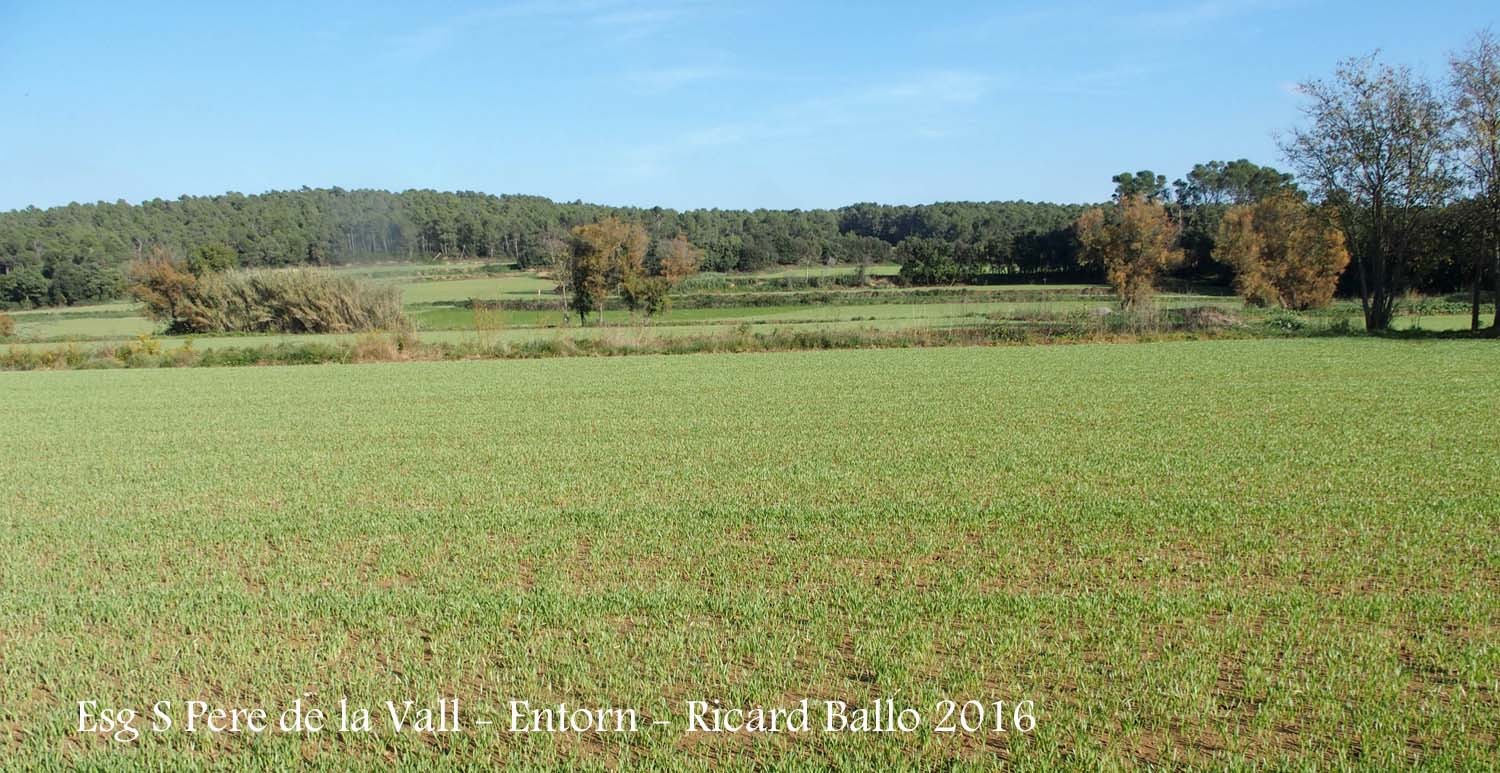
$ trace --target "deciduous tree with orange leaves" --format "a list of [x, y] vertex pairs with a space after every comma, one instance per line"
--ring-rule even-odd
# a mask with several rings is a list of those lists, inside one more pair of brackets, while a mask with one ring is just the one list
[[647, 233], [642, 226], [611, 217], [573, 228], [574, 248], [567, 267], [570, 275], [571, 302], [581, 321], [586, 321], [589, 313], [597, 312], [602, 322], [608, 294], [626, 284], [637, 282], [644, 274], [644, 260], [648, 243]]
[[671, 239], [665, 241], [660, 244], [660, 273], [670, 284], [675, 285], [683, 279], [698, 272], [705, 251], [693, 245], [684, 235], [679, 233]]
[[1163, 272], [1182, 262], [1183, 252], [1178, 246], [1180, 229], [1162, 204], [1137, 194], [1121, 195], [1119, 202], [1109, 207], [1093, 208], [1084, 212], [1075, 223], [1075, 230], [1082, 249], [1079, 254], [1080, 264], [1103, 266], [1109, 283], [1116, 291], [1124, 308], [1129, 310], [1149, 300], [1155, 292], [1157, 280]]
[[147, 314], [151, 319], [167, 322], [169, 333], [183, 332], [186, 328], [186, 314], [191, 305], [190, 295], [197, 288], [198, 278], [188, 270], [186, 265], [166, 248], [154, 245], [148, 256], [130, 265], [126, 272], [130, 294], [143, 303]]
[[1234, 268], [1236, 290], [1245, 300], [1258, 305], [1302, 309], [1325, 306], [1331, 301], [1339, 278], [1350, 261], [1343, 234], [1328, 214], [1308, 205], [1292, 193], [1280, 193], [1253, 205], [1235, 206], [1228, 211], [1220, 225], [1214, 258]]
[[671, 290], [684, 279], [698, 271], [703, 251], [690, 243], [684, 235], [679, 234], [657, 245], [659, 262], [653, 275], [636, 274], [623, 279], [620, 288], [622, 299], [632, 311], [643, 311], [649, 318], [668, 308]]

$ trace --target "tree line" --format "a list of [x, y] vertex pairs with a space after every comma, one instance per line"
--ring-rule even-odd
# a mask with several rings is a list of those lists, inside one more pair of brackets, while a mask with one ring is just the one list
[[[1305, 191], [1288, 174], [1244, 162], [1201, 165], [1168, 189], [1164, 177], [1148, 170], [1117, 175], [1113, 205], [1087, 210], [1074, 224], [1081, 262], [1102, 270], [1128, 308], [1150, 296], [1161, 274], [1185, 264], [1220, 265], [1232, 273], [1235, 290], [1253, 303], [1303, 309], [1328, 303], [1340, 285], [1359, 299], [1368, 331], [1388, 330], [1401, 295], [1408, 290], [1469, 290], [1472, 330], [1480, 329], [1482, 288], [1487, 275], [1500, 299], [1500, 39], [1483, 30], [1462, 50], [1450, 55], [1447, 82], [1431, 83], [1404, 66], [1383, 63], [1377, 54], [1345, 59], [1328, 79], [1309, 79], [1298, 86], [1305, 99], [1304, 122], [1280, 139], [1281, 150], [1299, 173]], [[1500, 332], [1500, 307], [1497, 303], [1492, 329]]]
[[701, 266], [706, 271], [751, 271], [779, 265], [866, 264], [894, 260], [896, 246], [907, 239], [935, 239], [949, 244], [989, 266], [1018, 272], [1074, 269], [1068, 228], [1082, 207], [1028, 202], [943, 203], [917, 206], [862, 204], [827, 210], [677, 210], [554, 202], [543, 197], [462, 192], [305, 189], [253, 195], [183, 196], [175, 200], [81, 204], [0, 212], [0, 304], [15, 306], [71, 305], [121, 297], [124, 291], [126, 265], [148, 259], [156, 248], [212, 269], [331, 265], [381, 261], [485, 259], [531, 268], [551, 265], [557, 243], [570, 241], [578, 227], [611, 218], [640, 225], [647, 235], [645, 260], [655, 265], [679, 235], [703, 251]]

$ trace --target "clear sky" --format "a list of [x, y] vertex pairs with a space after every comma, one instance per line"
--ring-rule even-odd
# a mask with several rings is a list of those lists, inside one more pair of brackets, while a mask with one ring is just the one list
[[716, 0], [579, 0], [464, 3], [0, 2], [0, 208], [321, 186], [458, 189], [544, 195], [556, 199], [676, 207], [832, 207], [854, 202], [1023, 199], [1077, 202], [1107, 198], [1115, 171], [1149, 168], [1175, 179], [1198, 161], [1240, 158], [1281, 165], [1273, 134], [1298, 120], [1294, 82], [1330, 72], [1337, 59], [1376, 48], [1432, 77], [1443, 76], [1446, 54], [1483, 26], [1500, 26], [1500, 7], [1492, 2], [1372, 2], [1320, 0], [1230, 0], [958, 2], [767, 2]]

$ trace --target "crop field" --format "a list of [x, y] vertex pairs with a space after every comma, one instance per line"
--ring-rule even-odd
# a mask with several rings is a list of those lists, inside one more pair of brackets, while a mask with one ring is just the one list
[[493, 300], [511, 297], [533, 298], [538, 297], [551, 298], [555, 284], [550, 280], [540, 278], [530, 273], [511, 273], [500, 277], [484, 278], [423, 280], [400, 283], [403, 302], [409, 304], [467, 300], [471, 298]]
[[[1500, 400], [1493, 343], [1352, 338], [244, 368], [0, 373], [6, 451], [0, 463], [0, 756], [13, 765], [292, 767], [558, 765], [942, 767], [957, 762], [1089, 767], [1266, 764], [1289, 767], [1483, 767], [1500, 757]], [[75, 730], [80, 699], [145, 711], [157, 700], [284, 708], [297, 698], [321, 707], [460, 698], [465, 733], [145, 733], [130, 743]], [[860, 705], [883, 697], [930, 712], [937, 700], [1034, 701], [1035, 729], [1005, 732], [715, 734], [684, 732], [684, 700], [719, 700], [725, 707], [787, 706], [804, 697]], [[630, 708], [674, 724], [633, 733], [503, 733], [507, 701]]]
[[[858, 268], [850, 265], [819, 266], [802, 266], [778, 268], [751, 273], [751, 276], [770, 277], [804, 277], [808, 276], [823, 277], [846, 275], [853, 275]], [[870, 265], [866, 272], [872, 276], [892, 276], [898, 274], [900, 269], [899, 264], [889, 263]]]
[[[417, 328], [416, 337], [425, 344], [506, 343], [518, 345], [536, 341], [606, 339], [630, 342], [723, 335], [747, 328], [757, 333], [805, 331], [835, 331], [866, 330], [893, 331], [942, 328], [1028, 318], [1037, 315], [1070, 313], [1100, 307], [1098, 302], [1066, 301], [1045, 303], [981, 302], [957, 303], [771, 306], [673, 310], [651, 321], [636, 320], [623, 311], [609, 313], [609, 325], [580, 327], [574, 318], [564, 318], [559, 311], [497, 311], [478, 330], [472, 310], [453, 307], [424, 307], [411, 314]], [[156, 341], [166, 351], [188, 347], [198, 350], [226, 349], [313, 343], [327, 344], [357, 341], [361, 334], [341, 333], [308, 335], [283, 334], [200, 336], [157, 336]], [[53, 352], [70, 347], [83, 351], [129, 345], [134, 340], [116, 335], [73, 342], [21, 342], [0, 346]], [[1162, 299], [1162, 308], [1201, 304], [1191, 300]]]
[[[486, 312], [480, 322], [467, 304], [472, 299], [553, 303], [553, 282], [533, 272], [507, 271], [489, 277], [422, 278], [406, 272], [477, 269], [466, 264], [448, 266], [386, 265], [362, 268], [376, 282], [391, 282], [400, 287], [417, 336], [425, 343], [454, 343], [481, 339], [519, 344], [563, 338], [567, 339], [714, 336], [748, 323], [761, 332], [776, 330], [920, 329], [1033, 318], [1037, 315], [1079, 313], [1111, 303], [1100, 287], [1084, 285], [1025, 285], [967, 288], [975, 296], [968, 300], [907, 294], [920, 291], [888, 287], [854, 290], [839, 288], [818, 290], [832, 297], [845, 292], [871, 302], [807, 303], [807, 294], [794, 291], [767, 292], [762, 297], [787, 299], [783, 305], [754, 305], [727, 288], [701, 294], [728, 298], [723, 306], [671, 308], [649, 321], [632, 314], [615, 300], [606, 313], [604, 326], [579, 327], [576, 318], [559, 310], [511, 309]], [[188, 345], [199, 350], [254, 347], [281, 344], [349, 342], [358, 337], [352, 334], [300, 335], [223, 334], [186, 336], [161, 334], [162, 325], [146, 318], [138, 304], [116, 303], [103, 305], [15, 312], [16, 336], [0, 343], [0, 347], [44, 351], [116, 349], [132, 343], [138, 336], [153, 335], [163, 349], [176, 350]], [[1235, 309], [1242, 304], [1235, 298], [1169, 292], [1158, 299], [1162, 308], [1212, 305]], [[735, 276], [758, 279], [783, 277], [786, 272], [765, 272]], [[851, 267], [817, 267], [824, 275]]]
[[361, 278], [404, 280], [439, 277], [457, 274], [469, 274], [486, 273], [514, 268], [514, 264], [501, 264], [478, 260], [456, 260], [437, 263], [423, 263], [419, 262], [364, 264], [358, 263], [332, 268], [335, 272]]
[[101, 312], [89, 315], [78, 315], [35, 313], [16, 316], [16, 331], [19, 338], [49, 341], [92, 340], [107, 337], [111, 338], [153, 333], [161, 326], [132, 310], [123, 310], [118, 312]]
[[[1080, 299], [1049, 302], [975, 301], [964, 302], [890, 303], [818, 305], [803, 304], [797, 305], [670, 309], [645, 324], [666, 325], [746, 321], [763, 322], [833, 322], [857, 320], [912, 320], [917, 322], [989, 315], [1017, 318], [1043, 313], [1063, 313], [1101, 307], [1101, 302]], [[471, 309], [456, 307], [434, 307], [414, 311], [413, 318], [422, 330], [473, 329], [475, 316]], [[492, 313], [490, 318], [506, 326], [540, 326], [577, 325], [576, 317], [565, 317], [561, 311], [506, 310]], [[606, 312], [606, 321], [614, 325], [630, 327], [641, 324], [627, 309]], [[1205, 304], [1203, 300], [1165, 298], [1162, 302], [1162, 308]], [[1221, 300], [1207, 302], [1226, 303]]]

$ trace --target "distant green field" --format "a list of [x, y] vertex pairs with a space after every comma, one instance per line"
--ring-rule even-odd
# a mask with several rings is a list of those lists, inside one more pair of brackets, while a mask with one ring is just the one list
[[[897, 768], [1011, 764], [1023, 769], [1159, 767], [1484, 768], [1500, 758], [1500, 493], [1495, 344], [1347, 339], [904, 350], [177, 370], [0, 373], [8, 452], [0, 456], [0, 711], [5, 767], [267, 768], [496, 766]], [[145, 735], [130, 746], [75, 731], [79, 699], [144, 710], [159, 699], [282, 709], [300, 696], [316, 707], [460, 697], [465, 734]], [[790, 704], [801, 697], [920, 706], [928, 723], [912, 734], [686, 734], [684, 700], [721, 700], [726, 707]], [[673, 724], [630, 734], [509, 734], [473, 721], [505, 722], [507, 700], [631, 708]], [[942, 699], [1036, 702], [1033, 732], [932, 733]]]
[[556, 283], [528, 273], [515, 273], [483, 278], [408, 282], [401, 284], [403, 303], [414, 304], [467, 300], [473, 298], [490, 300], [518, 296], [551, 298]]
[[[761, 322], [832, 321], [891, 319], [926, 320], [936, 318], [976, 317], [986, 314], [1027, 314], [1035, 312], [1056, 312], [1100, 306], [1100, 302], [1072, 301], [1044, 303], [977, 302], [966, 303], [948, 302], [894, 304], [794, 305], [689, 309], [670, 309], [651, 321], [655, 325], [663, 325], [696, 322], [753, 321]], [[474, 313], [468, 309], [449, 307], [415, 310], [414, 319], [423, 330], [473, 329]], [[508, 310], [490, 313], [489, 317], [511, 326], [557, 325], [562, 318], [561, 312], [524, 311]], [[631, 324], [632, 317], [624, 309], [617, 309], [610, 317], [616, 325]], [[1168, 301], [1167, 305], [1176, 305], [1179, 301]]]
[[[834, 266], [818, 265], [802, 266], [779, 267], [767, 270], [754, 272], [749, 275], [757, 277], [789, 277], [854, 275], [857, 271], [857, 266], [851, 265], [838, 265]], [[894, 276], [900, 272], [900, 265], [891, 263], [870, 265], [867, 269], [867, 274], [874, 276]]]
[[[699, 336], [729, 333], [736, 330], [743, 324], [752, 324], [756, 332], [813, 328], [823, 330], [866, 329], [896, 330], [918, 327], [939, 327], [976, 322], [975, 318], [932, 316], [919, 318], [853, 319], [842, 321], [809, 321], [751, 322], [731, 321], [676, 325], [629, 324], [581, 327], [507, 327], [479, 332], [471, 328], [423, 331], [415, 335], [426, 343], [452, 343], [482, 341], [489, 343], [521, 343], [529, 340], [563, 338], [569, 339], [606, 338], [627, 342], [682, 336]], [[279, 344], [354, 342], [360, 334], [289, 335], [161, 336], [155, 340], [165, 351], [190, 346], [199, 350], [272, 346]], [[12, 346], [25, 349], [58, 350], [74, 347], [84, 351], [133, 343], [134, 339], [121, 338], [70, 343], [49, 342], [0, 344], [0, 350]]]
[[122, 337], [153, 333], [159, 328], [158, 324], [138, 314], [123, 311], [116, 315], [108, 316], [70, 317], [59, 314], [33, 314], [17, 317], [15, 336], [20, 339], [87, 339], [105, 337]]
[[46, 308], [23, 310], [10, 310], [5, 312], [19, 321], [30, 317], [43, 316], [53, 316], [59, 314], [74, 315], [86, 313], [91, 314], [132, 313], [139, 308], [139, 304], [133, 301], [120, 301], [92, 305], [55, 308]]
[[[1469, 330], [1471, 326], [1471, 314], [1438, 314], [1436, 315], [1406, 316], [1399, 316], [1393, 322], [1393, 327], [1402, 330], [1449, 331], [1462, 330]], [[1490, 326], [1494, 318], [1493, 313], [1486, 313], [1481, 318], [1481, 326]]]

